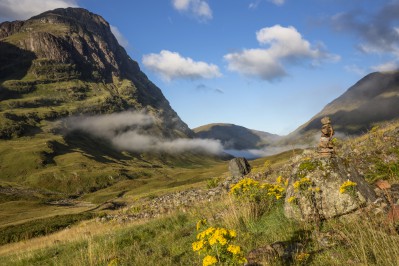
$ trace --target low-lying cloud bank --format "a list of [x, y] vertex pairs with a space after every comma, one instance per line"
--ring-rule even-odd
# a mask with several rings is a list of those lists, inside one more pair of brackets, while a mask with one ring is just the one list
[[228, 150], [224, 150], [224, 152], [231, 155], [235, 157], [244, 157], [247, 159], [255, 159], [259, 158], [273, 155], [281, 153], [289, 150], [298, 149], [303, 149], [308, 147], [309, 146], [301, 145], [294, 146], [290, 145], [292, 146], [271, 147], [260, 149], [237, 150], [231, 149]]
[[207, 139], [187, 139], [183, 138], [175, 139], [165, 139], [159, 136], [145, 134], [146, 128], [153, 126], [156, 122], [156, 118], [148, 114], [137, 112], [127, 111], [114, 114], [79, 117], [73, 117], [66, 120], [66, 126], [69, 131], [79, 130], [90, 134], [94, 136], [106, 139], [117, 149], [135, 152], [164, 152], [174, 154], [188, 152], [192, 152], [212, 154], [220, 154], [224, 151], [220, 141]]

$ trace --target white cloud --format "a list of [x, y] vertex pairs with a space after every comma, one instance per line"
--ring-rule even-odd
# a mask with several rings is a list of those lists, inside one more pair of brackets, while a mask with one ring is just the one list
[[172, 0], [174, 8], [180, 11], [184, 11], [188, 10], [190, 4], [190, 0]]
[[[258, 0], [251, 2], [248, 7], [250, 8], [248, 9], [256, 9], [262, 1], [263, 0]], [[270, 2], [276, 5], [283, 5], [285, 2], [285, 0], [267, 0]]]
[[221, 75], [218, 66], [200, 61], [195, 61], [188, 57], [182, 57], [179, 53], [166, 50], [163, 50], [158, 54], [151, 53], [153, 54], [144, 55], [142, 59], [143, 64], [149, 69], [161, 75], [162, 78], [168, 81], [175, 79], [192, 79], [211, 78], [220, 77]]
[[260, 45], [266, 45], [267, 48], [244, 49], [242, 52], [232, 53], [223, 56], [228, 63], [228, 69], [249, 76], [253, 76], [270, 81], [281, 78], [287, 75], [286, 65], [292, 63], [300, 64], [305, 60], [313, 60], [313, 65], [315, 65], [321, 60], [328, 60], [335, 61], [339, 59], [338, 56], [329, 54], [325, 52], [322, 46], [312, 47], [308, 41], [304, 39], [298, 31], [293, 27], [283, 27], [279, 25], [264, 28], [256, 32], [256, 37]]
[[386, 72], [398, 70], [398, 64], [394, 61], [391, 61], [378, 65], [371, 67], [372, 70], [380, 72]]
[[277, 5], [283, 5], [285, 2], [285, 0], [271, 0], [269, 1]]
[[79, 130], [107, 140], [114, 145], [117, 149], [138, 152], [164, 152], [173, 154], [187, 152], [195, 152], [215, 154], [221, 154], [223, 150], [220, 141], [205, 139], [165, 139], [160, 136], [149, 135], [147, 128], [153, 126], [156, 122], [157, 118], [145, 113], [128, 111], [114, 114], [80, 117], [72, 117], [66, 120], [65, 123], [68, 131]]
[[208, 1], [202, 0], [172, 0], [173, 7], [178, 11], [188, 13], [193, 15], [198, 19], [201, 21], [206, 21], [212, 19], [212, 11], [210, 7], [207, 2]]
[[76, 0], [0, 0], [0, 21], [9, 20], [24, 20], [48, 10], [59, 8], [74, 7], [78, 6]]
[[119, 44], [125, 48], [127, 48], [129, 43], [128, 42], [127, 40], [122, 34], [116, 26], [110, 25], [111, 31], [113, 33]]
[[153, 136], [140, 134], [134, 131], [129, 131], [127, 132], [116, 136], [112, 139], [112, 143], [118, 148], [124, 150], [128, 150], [138, 152], [146, 152], [150, 151], [155, 152], [166, 152], [172, 154], [187, 152], [196, 152], [216, 154], [222, 154], [223, 148], [220, 142], [215, 140], [205, 139], [185, 139], [163, 140]]

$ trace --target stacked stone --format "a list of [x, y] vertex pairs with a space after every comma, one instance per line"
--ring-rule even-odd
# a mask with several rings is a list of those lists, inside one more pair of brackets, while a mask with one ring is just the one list
[[334, 135], [334, 131], [332, 126], [331, 125], [331, 121], [329, 117], [325, 117], [321, 119], [322, 127], [321, 132], [322, 132], [319, 144], [318, 151], [319, 155], [322, 157], [330, 158], [335, 156], [335, 152], [333, 143], [332, 142], [332, 136]]

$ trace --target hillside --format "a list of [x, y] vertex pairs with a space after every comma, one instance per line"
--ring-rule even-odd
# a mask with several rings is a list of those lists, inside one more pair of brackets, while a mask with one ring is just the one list
[[329, 116], [336, 131], [344, 134], [353, 135], [357, 135], [363, 133], [372, 128], [373, 124], [394, 119], [399, 117], [399, 71], [387, 72], [382, 73], [378, 72], [372, 73], [364, 77], [351, 87], [343, 94], [326, 106], [306, 123], [301, 126], [284, 139], [289, 142], [298, 141], [313, 142], [314, 133], [319, 131], [321, 126], [320, 119], [325, 116]]
[[160, 193], [163, 189], [195, 184], [209, 178], [208, 167], [221, 164], [219, 159], [205, 149], [218, 148], [217, 144], [190, 139], [194, 134], [173, 110], [159, 88], [151, 82], [119, 44], [111, 31], [108, 23], [100, 16], [80, 8], [67, 8], [48, 11], [24, 21], [4, 22], [0, 24], [0, 210], [0, 226], [31, 221], [41, 218], [52, 219], [58, 215], [82, 217], [78, 214], [116, 200], [120, 206], [150, 193]]
[[261, 148], [277, 141], [281, 136], [265, 132], [255, 130], [232, 124], [220, 123], [215, 123], [201, 126], [193, 129], [197, 137], [207, 139], [215, 139], [220, 140], [225, 149], [244, 150]]
[[182, 136], [191, 136], [191, 132], [172, 109], [159, 88], [152, 83], [118, 43], [111, 31], [109, 25], [102, 17], [79, 8], [67, 8], [45, 12], [26, 21], [4, 22], [0, 24], [0, 60], [1, 66], [0, 73], [1, 125], [0, 138], [7, 139], [17, 136], [28, 135], [43, 128], [42, 121], [52, 121], [71, 115], [112, 113], [127, 110], [145, 110], [159, 118], [157, 130], [165, 136], [171, 137]]
[[[392, 184], [390, 189], [382, 190], [374, 189], [381, 195], [377, 202], [346, 216], [324, 220], [318, 225], [314, 221], [300, 222], [288, 219], [284, 216], [283, 209], [284, 196], [281, 200], [271, 200], [267, 197], [260, 197], [251, 201], [259, 190], [255, 189], [257, 184], [265, 184], [290, 177], [295, 164], [299, 163], [305, 169], [311, 170], [312, 162], [310, 158], [315, 151], [292, 151], [250, 162], [254, 171], [248, 176], [256, 179], [251, 183], [247, 182], [247, 195], [244, 191], [238, 198], [226, 191], [211, 201], [207, 199], [186, 202], [181, 205], [178, 196], [192, 197], [193, 190], [176, 192], [159, 197], [149, 197], [147, 202], [137, 202], [105, 217], [88, 221], [51, 235], [2, 246], [0, 253], [3, 262], [9, 265], [77, 264], [81, 265], [104, 264], [143, 265], [200, 265], [203, 257], [213, 251], [210, 249], [201, 254], [193, 250], [201, 232], [213, 233], [216, 229], [225, 228], [237, 236], [228, 238], [228, 243], [235, 246], [250, 261], [259, 262], [255, 265], [336, 265], [337, 261], [355, 265], [396, 265], [398, 261], [399, 226], [387, 221], [387, 211], [395, 201], [399, 199], [398, 141], [399, 121], [380, 124], [367, 134], [337, 143], [337, 155], [347, 163], [355, 167], [371, 186], [377, 180], [385, 180]], [[148, 205], [164, 211], [161, 217], [135, 219]], [[221, 184], [228, 175], [223, 173], [214, 177], [215, 185]], [[214, 194], [214, 188], [205, 188], [204, 183], [200, 191]], [[162, 208], [174, 202], [180, 203], [174, 209]], [[3, 239], [9, 232], [3, 232]]]

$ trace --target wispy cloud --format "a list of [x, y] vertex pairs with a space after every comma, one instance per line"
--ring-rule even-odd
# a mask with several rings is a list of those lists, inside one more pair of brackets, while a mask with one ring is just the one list
[[210, 87], [204, 84], [198, 84], [196, 87], [197, 90], [202, 91], [212, 91], [220, 94], [224, 94], [224, 91], [218, 88], [216, 88]]
[[314, 66], [323, 60], [335, 61], [339, 60], [339, 56], [327, 53], [322, 45], [312, 47], [310, 43], [302, 37], [302, 35], [293, 27], [283, 27], [279, 25], [274, 25], [276, 26], [263, 28], [256, 33], [256, 37], [260, 45], [266, 45], [266, 48], [245, 49], [240, 52], [227, 54], [223, 57], [228, 63], [228, 69], [232, 71], [238, 72], [247, 76], [253, 76], [265, 80], [271, 81], [282, 78], [288, 74], [286, 69], [287, 65], [294, 64], [301, 64], [305, 61], [310, 60]]
[[[251, 2], [248, 7], [250, 8], [248, 9], [254, 9], [258, 8], [258, 7], [262, 1], [263, 0], [258, 0]], [[285, 2], [285, 0], [268, 0], [268, 2], [270, 2], [276, 5], [280, 6], [284, 4]]]
[[382, 72], [387, 72], [391, 71], [398, 70], [398, 63], [394, 61], [390, 61], [379, 65], [373, 66], [371, 68], [372, 70]]
[[129, 44], [128, 41], [122, 34], [116, 26], [110, 25], [110, 28], [112, 32], [117, 40], [119, 44], [125, 48], [127, 48]]
[[209, 20], [213, 18], [212, 11], [209, 5], [206, 0], [172, 0], [172, 4], [174, 8], [180, 12], [185, 13], [192, 15], [196, 18], [201, 21], [205, 21]]
[[174, 154], [188, 152], [194, 152], [216, 154], [222, 153], [223, 147], [219, 141], [206, 139], [188, 139], [184, 138], [176, 139], [166, 139], [159, 136], [147, 134], [152, 130], [147, 130], [156, 124], [157, 118], [145, 113], [126, 111], [126, 112], [104, 115], [77, 117], [71, 117], [65, 121], [66, 127], [68, 131], [80, 130], [90, 134], [107, 140], [116, 148], [120, 150], [124, 150], [136, 152], [164, 152]]
[[204, 78], [206, 79], [213, 78], [221, 76], [218, 66], [200, 61], [195, 61], [188, 57], [182, 57], [179, 53], [166, 50], [163, 50], [158, 54], [151, 53], [153, 54], [144, 55], [142, 59], [143, 64], [149, 69], [159, 74], [164, 80], [169, 81], [175, 79], [200, 79]]
[[285, 2], [285, 0], [268, 0], [271, 2], [277, 5], [283, 5]]
[[51, 10], [56, 8], [77, 7], [78, 5], [76, 0], [14, 0], [0, 0], [0, 21], [9, 20], [23, 20], [39, 14], [45, 11]]
[[337, 31], [349, 33], [359, 37], [362, 43], [358, 47], [359, 50], [365, 53], [382, 53], [380, 54], [392, 53], [395, 57], [399, 57], [399, 33], [398, 29], [399, 17], [399, 1], [388, 1], [390, 2], [380, 9], [373, 12], [360, 10], [356, 10], [348, 12], [339, 13], [333, 16], [330, 21], [332, 28]]

